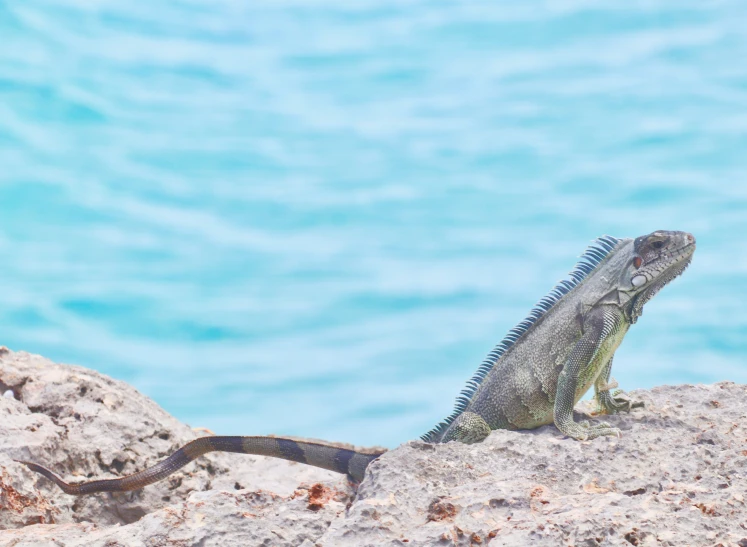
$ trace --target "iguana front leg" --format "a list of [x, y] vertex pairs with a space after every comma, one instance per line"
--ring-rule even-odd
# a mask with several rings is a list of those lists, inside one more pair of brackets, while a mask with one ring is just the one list
[[629, 399], [620, 397], [616, 397], [609, 391], [618, 387], [618, 383], [614, 379], [610, 379], [613, 357], [612, 356], [595, 383], [595, 397], [600, 407], [600, 411], [606, 414], [614, 414], [624, 410], [628, 412], [633, 408], [643, 407], [645, 403], [638, 401], [633, 401]]
[[573, 410], [579, 385], [579, 380], [583, 372], [587, 372], [589, 367], [603, 344], [606, 338], [615, 334], [620, 327], [620, 321], [624, 320], [621, 316], [620, 312], [604, 305], [603, 307], [591, 310], [585, 318], [583, 323], [584, 331], [571, 352], [559, 376], [554, 405], [554, 423], [559, 430], [566, 435], [579, 440], [586, 440], [606, 435], [619, 435], [621, 431], [603, 422], [592, 427], [587, 423], [576, 423], [573, 419]]

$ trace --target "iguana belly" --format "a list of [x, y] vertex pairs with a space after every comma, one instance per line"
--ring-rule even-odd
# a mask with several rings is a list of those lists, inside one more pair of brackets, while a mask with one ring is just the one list
[[604, 340], [592, 359], [586, 367], [582, 369], [579, 375], [575, 397], [575, 403], [577, 403], [591, 387], [596, 381], [610, 359], [622, 341], [630, 325], [624, 324]]

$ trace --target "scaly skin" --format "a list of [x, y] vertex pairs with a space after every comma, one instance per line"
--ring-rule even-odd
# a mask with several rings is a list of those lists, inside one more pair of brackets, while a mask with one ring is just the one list
[[153, 466], [137, 473], [116, 479], [90, 481], [77, 484], [69, 484], [48, 469], [35, 463], [20, 461], [32, 470], [41, 474], [54, 482], [66, 493], [72, 495], [81, 495], [99, 492], [119, 492], [135, 490], [162, 480], [195, 459], [207, 453], [217, 451], [270, 456], [306, 464], [346, 474], [356, 482], [362, 481], [366, 467], [384, 452], [379, 450], [365, 451], [357, 451], [329, 444], [310, 442], [278, 437], [224, 436], [201, 437], [183, 446], [164, 460]]
[[[482, 442], [494, 429], [530, 429], [553, 423], [565, 435], [580, 440], [620, 434], [620, 430], [602, 422], [595, 425], [573, 422], [573, 407], [593, 384], [600, 408], [609, 415], [643, 405], [609, 393], [618, 385], [610, 378], [613, 355], [629, 328], [641, 314], [643, 305], [688, 266], [695, 248], [695, 239], [689, 233], [658, 231], [634, 240], [603, 237], [584, 255], [568, 281], [564, 281], [539, 303], [528, 319], [518, 325], [489, 356], [458, 400], [456, 412], [422, 438], [431, 442], [459, 441], [466, 443]], [[115, 479], [69, 484], [48, 469], [32, 462], [20, 462], [54, 482], [65, 492], [72, 495], [135, 490], [161, 480], [205, 453], [219, 451], [271, 456], [308, 464], [346, 474], [356, 483], [362, 480], [367, 466], [384, 452], [380, 450], [353, 450], [329, 443], [320, 443], [273, 437], [232, 437], [214, 436], [200, 438], [190, 442], [156, 465], [135, 474]]]
[[643, 305], [688, 266], [695, 248], [695, 238], [688, 233], [658, 231], [634, 240], [619, 240], [591, 273], [561, 298], [526, 330], [498, 359], [458, 415], [433, 440], [445, 441], [480, 442], [494, 429], [529, 429], [552, 423], [567, 436], [580, 440], [606, 435], [619, 435], [621, 431], [604, 423], [592, 426], [573, 422], [573, 407], [593, 384], [600, 406], [609, 414], [637, 407], [642, 404], [611, 396], [609, 380], [613, 355], [629, 328], [641, 314]]

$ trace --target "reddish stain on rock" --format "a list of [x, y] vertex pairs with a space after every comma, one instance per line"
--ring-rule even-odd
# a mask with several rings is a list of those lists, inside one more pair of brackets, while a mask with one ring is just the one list
[[324, 505], [332, 499], [333, 495], [333, 491], [319, 483], [315, 483], [308, 491], [308, 510], [317, 511], [325, 506]]
[[45, 514], [48, 518], [48, 522], [53, 524], [54, 520], [52, 515], [60, 511], [53, 506], [43, 497], [39, 494], [33, 497], [27, 496], [22, 494], [11, 485], [11, 479], [6, 469], [3, 469], [0, 475], [0, 510], [7, 510], [22, 514], [28, 507], [42, 514], [32, 517], [28, 524], [41, 524], [45, 523]]
[[450, 520], [454, 518], [458, 512], [457, 508], [451, 502], [444, 501], [443, 496], [432, 501], [429, 506], [426, 522]]

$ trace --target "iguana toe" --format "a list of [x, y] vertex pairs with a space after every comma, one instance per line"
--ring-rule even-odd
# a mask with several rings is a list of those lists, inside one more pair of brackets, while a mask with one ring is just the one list
[[576, 423], [572, 422], [561, 427], [561, 432], [570, 437], [581, 441], [593, 439], [600, 436], [620, 436], [621, 432], [618, 428], [614, 427], [607, 423], [603, 422], [591, 425], [589, 421], [584, 421]]
[[626, 397], [615, 397], [607, 391], [598, 392], [597, 398], [600, 410], [600, 412], [607, 414], [615, 414], [623, 411], [628, 412], [634, 408], [639, 408], [644, 406], [644, 402], [631, 400]]

